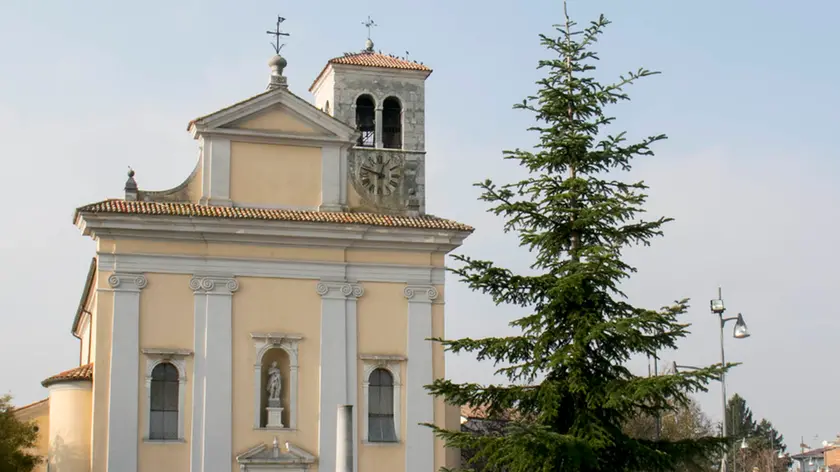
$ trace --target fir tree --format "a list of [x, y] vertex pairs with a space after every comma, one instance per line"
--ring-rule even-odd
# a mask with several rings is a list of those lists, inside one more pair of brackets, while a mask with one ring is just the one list
[[480, 361], [493, 361], [508, 382], [501, 385], [460, 384], [441, 379], [426, 387], [449, 404], [483, 406], [491, 417], [512, 414], [499, 435], [434, 429], [448, 446], [471, 450], [473, 461], [484, 469], [510, 472], [668, 470], [695, 460], [702, 464], [723, 445], [720, 438], [694, 437], [677, 440], [633, 438], [622, 429], [629, 419], [640, 412], [651, 415], [690, 405], [690, 393], [701, 391], [727, 367], [717, 365], [695, 371], [648, 377], [635, 376], [625, 365], [632, 356], [653, 354], [674, 347], [687, 334], [687, 325], [677, 319], [687, 310], [687, 299], [655, 311], [630, 305], [619, 285], [636, 270], [621, 259], [624, 248], [649, 244], [669, 218], [643, 220], [646, 184], [617, 180], [614, 175], [630, 169], [633, 158], [652, 155], [651, 145], [666, 138], [658, 134], [630, 143], [624, 133], [606, 134], [614, 119], [605, 114], [605, 107], [628, 99], [625, 87], [655, 73], [642, 68], [604, 86], [592, 77], [597, 56], [591, 49], [609, 22], [603, 16], [578, 32], [566, 14], [565, 24], [556, 26], [556, 37], [541, 35], [542, 44], [556, 56], [538, 63], [548, 74], [538, 82], [538, 93], [514, 107], [535, 113], [539, 140], [533, 152], [518, 149], [504, 153], [530, 172], [524, 180], [499, 186], [490, 180], [477, 184], [482, 190], [481, 199], [492, 204], [491, 211], [505, 220], [505, 230], [517, 233], [521, 244], [532, 253], [534, 273], [520, 274], [491, 262], [458, 255], [459, 267], [452, 270], [473, 289], [491, 296], [496, 303], [519, 306], [525, 315], [511, 323], [519, 334], [501, 338], [436, 340], [452, 353], [470, 352]]

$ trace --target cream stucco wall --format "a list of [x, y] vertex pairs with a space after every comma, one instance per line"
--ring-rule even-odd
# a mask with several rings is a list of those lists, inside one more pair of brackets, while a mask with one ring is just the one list
[[231, 143], [230, 184], [230, 197], [234, 203], [267, 207], [290, 207], [317, 208], [321, 202], [321, 149], [317, 147], [294, 146], [237, 142]]
[[55, 470], [63, 472], [86, 472], [90, 471], [91, 433], [91, 414], [92, 386], [90, 381], [78, 381], [56, 383], [49, 387], [50, 394], [49, 431], [49, 456], [50, 470]]
[[[276, 435], [281, 444], [288, 441], [315, 455], [318, 445], [318, 423], [320, 348], [320, 315], [321, 299], [316, 290], [316, 280], [239, 277], [240, 288], [233, 297], [233, 448], [234, 454], [240, 453], [260, 443], [270, 444]], [[257, 332], [268, 332], [301, 335], [298, 350], [298, 430], [254, 430], [254, 366], [257, 361], [254, 343], [249, 334]]]
[[[193, 333], [194, 301], [193, 294], [189, 287], [190, 275], [182, 274], [154, 274], [146, 274], [147, 286], [141, 291], [140, 308], [140, 330], [139, 339], [141, 349], [155, 348], [192, 351], [193, 347]], [[147, 355], [141, 353], [139, 370], [141, 377], [139, 384], [139, 421], [138, 470], [151, 472], [167, 470], [189, 470], [189, 445], [185, 442], [157, 442], [145, 440], [148, 435], [146, 428], [149, 407], [146, 387]], [[184, 419], [184, 430], [180, 435], [187, 437], [191, 427], [192, 395], [192, 373], [193, 357], [188, 355], [186, 362], [187, 381], [182, 386], [185, 390]]]
[[321, 134], [318, 129], [310, 124], [303, 121], [282, 107], [278, 105], [234, 124], [233, 128], [263, 131], [279, 131], [289, 133], [308, 134]]
[[[384, 355], [407, 356], [407, 322], [408, 302], [403, 294], [404, 284], [392, 283], [364, 283], [365, 295], [357, 301], [358, 349], [360, 355]], [[363, 377], [364, 369], [363, 364], [360, 360], [357, 365], [358, 378], [357, 393], [359, 404], [356, 413], [356, 421], [359, 433], [358, 449], [358, 467], [359, 471], [376, 470], [401, 471], [405, 469], [405, 440], [395, 444], [381, 443], [375, 444], [366, 442], [366, 438], [362, 437], [362, 424], [368, 420], [364, 415], [366, 407], [360, 404], [364, 402], [363, 385]], [[400, 430], [398, 434], [401, 439], [406, 437], [406, 389], [401, 387], [400, 412]], [[406, 362], [400, 362], [400, 377], [404, 386], [406, 377]]]

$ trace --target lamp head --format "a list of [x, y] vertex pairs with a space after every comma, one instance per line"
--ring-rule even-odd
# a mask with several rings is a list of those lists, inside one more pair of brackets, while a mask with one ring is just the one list
[[743, 318], [742, 314], [739, 313], [737, 317], [733, 332], [733, 336], [738, 339], [746, 338], [750, 336], [747, 326]]
[[719, 299], [714, 299], [710, 301], [710, 306], [712, 313], [719, 314], [723, 313], [725, 310], [724, 303], [722, 299], [718, 298]]

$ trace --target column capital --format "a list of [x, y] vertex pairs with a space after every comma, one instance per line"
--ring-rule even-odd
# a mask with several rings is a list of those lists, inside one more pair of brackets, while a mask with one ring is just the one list
[[429, 303], [438, 298], [439, 292], [434, 286], [428, 285], [407, 285], [404, 289], [404, 295], [410, 302]]
[[324, 298], [335, 298], [339, 299], [346, 298], [359, 298], [364, 295], [364, 289], [361, 285], [342, 282], [321, 281], [316, 286], [316, 292]]
[[136, 273], [129, 273], [115, 272], [108, 277], [107, 281], [109, 286], [116, 291], [139, 291], [147, 286], [147, 280], [144, 274]]
[[190, 279], [189, 286], [196, 294], [207, 294], [230, 295], [239, 289], [239, 283], [234, 277], [214, 276], [205, 276], [195, 275]]

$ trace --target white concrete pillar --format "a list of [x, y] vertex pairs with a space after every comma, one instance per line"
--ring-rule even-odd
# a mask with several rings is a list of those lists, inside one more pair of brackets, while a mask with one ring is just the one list
[[384, 148], [383, 139], [383, 125], [382, 121], [383, 113], [383, 109], [381, 105], [375, 108], [375, 148]]
[[193, 427], [191, 435], [191, 472], [229, 472], [233, 458], [232, 445], [232, 296], [239, 286], [235, 278], [212, 276], [194, 276], [190, 281], [190, 287], [195, 293], [195, 337], [193, 407]]
[[421, 423], [434, 423], [434, 399], [423, 386], [433, 383], [434, 378], [432, 362], [432, 343], [427, 339], [432, 337], [432, 303], [438, 296], [437, 290], [432, 286], [408, 286], [403, 290], [408, 302], [407, 364], [406, 371], [406, 472], [430, 472], [434, 470], [434, 431]]
[[336, 441], [337, 445], [336, 454], [336, 472], [353, 472], [354, 468], [354, 453], [353, 440], [354, 436], [353, 413], [353, 409], [352, 405], [339, 405], [337, 411], [337, 422]]
[[231, 205], [230, 190], [231, 144], [230, 139], [215, 136], [201, 138], [202, 157], [203, 187], [201, 202], [207, 204], [227, 206]]
[[336, 466], [336, 451], [337, 405], [351, 404], [351, 392], [355, 403], [356, 368], [358, 355], [356, 351], [356, 299], [364, 294], [362, 286], [341, 282], [323, 281], [317, 284], [316, 290], [322, 297], [321, 328], [320, 396], [319, 443], [318, 448], [319, 470], [334, 470]]
[[139, 368], [139, 334], [140, 292], [147, 284], [147, 278], [142, 274], [115, 273], [108, 277], [108, 283], [113, 293], [113, 319], [111, 341], [110, 384], [109, 388], [107, 464], [108, 471], [137, 471], [138, 438], [139, 424], [138, 414], [140, 373]]

